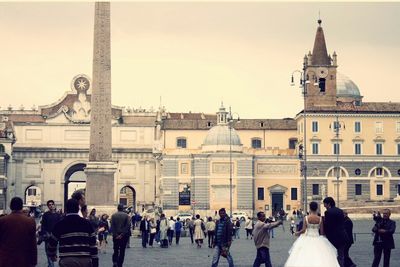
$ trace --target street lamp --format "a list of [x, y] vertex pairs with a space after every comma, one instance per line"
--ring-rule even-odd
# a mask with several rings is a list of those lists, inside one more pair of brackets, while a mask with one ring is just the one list
[[[302, 91], [304, 103], [304, 107], [303, 114], [304, 118], [303, 135], [303, 145], [299, 147], [299, 158], [303, 160], [303, 164], [302, 168], [303, 174], [303, 211], [306, 212], [308, 204], [307, 201], [307, 148], [307, 144], [306, 137], [307, 139], [306, 131], [307, 133], [306, 114], [306, 107], [307, 89], [307, 85], [311, 83], [308, 76], [309, 70], [306, 74], [306, 63], [304, 63], [302, 71], [296, 70], [292, 72], [291, 81], [291, 86], [295, 86], [294, 75], [296, 73], [300, 74], [299, 87], [303, 89]], [[314, 85], [318, 87], [318, 82], [316, 77], [314, 74]]]
[[229, 164], [229, 172], [230, 192], [230, 217], [232, 220], [232, 202], [233, 198], [232, 181], [232, 125], [234, 120], [233, 115], [236, 115], [237, 117], [237, 122], [240, 123], [240, 116], [236, 113], [232, 113], [231, 108], [232, 107], [229, 107], [229, 111], [227, 119], [229, 130], [229, 143], [230, 147], [229, 148], [229, 159], [230, 157]]
[[[341, 169], [339, 163], [340, 146], [339, 143], [339, 132], [342, 126], [340, 121], [339, 120], [338, 112], [336, 110], [336, 119], [334, 123], [334, 127], [336, 143], [334, 145], [334, 151], [336, 154], [336, 167], [335, 165], [336, 173], [336, 180], [337, 186], [336, 191], [337, 207], [339, 207], [339, 193], [340, 175]], [[345, 126], [343, 122], [343, 129], [345, 129]]]

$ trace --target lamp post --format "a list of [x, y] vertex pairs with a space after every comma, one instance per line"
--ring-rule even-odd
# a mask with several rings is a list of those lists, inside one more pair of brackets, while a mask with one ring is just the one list
[[[341, 128], [341, 125], [339, 119], [338, 113], [336, 110], [336, 119], [334, 127], [335, 133], [335, 137], [336, 141], [335, 145], [336, 149], [336, 168], [335, 166], [336, 172], [336, 180], [337, 186], [336, 191], [337, 207], [339, 207], [339, 195], [340, 189], [339, 191], [340, 177], [340, 173], [341, 171], [339, 163], [340, 146], [339, 145], [339, 132]], [[343, 122], [343, 127], [345, 127], [344, 124]]]
[[[307, 201], [308, 194], [307, 191], [307, 139], [306, 141], [307, 135], [307, 130], [306, 117], [307, 115], [306, 110], [307, 86], [310, 82], [308, 75], [309, 71], [306, 74], [306, 63], [304, 63], [302, 71], [296, 70], [292, 72], [291, 81], [291, 86], [295, 86], [294, 77], [295, 72], [300, 74], [300, 78], [299, 82], [302, 89], [303, 99], [304, 103], [303, 104], [304, 107], [303, 112], [304, 121], [303, 125], [303, 146], [300, 145], [300, 149], [299, 158], [303, 160], [303, 164], [302, 168], [303, 174], [303, 211], [306, 212], [308, 204]], [[318, 85], [315, 75], [314, 85]], [[301, 151], [303, 152], [301, 155]]]
[[232, 220], [232, 207], [233, 198], [232, 171], [232, 126], [234, 119], [233, 120], [233, 115], [237, 115], [237, 121], [240, 122], [240, 118], [238, 114], [236, 113], [232, 113], [231, 108], [230, 106], [227, 120], [229, 129], [229, 173], [230, 193], [230, 217]]

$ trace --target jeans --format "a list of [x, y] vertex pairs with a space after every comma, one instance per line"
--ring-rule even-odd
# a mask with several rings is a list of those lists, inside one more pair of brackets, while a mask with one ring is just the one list
[[240, 239], [240, 228], [236, 228], [238, 229], [235, 229], [235, 239], [238, 238], [236, 239]]
[[194, 232], [194, 229], [190, 228], [189, 227], [189, 232], [192, 245], [194, 242], [193, 236]]
[[[214, 254], [213, 256], [212, 263], [211, 267], [217, 267], [219, 262], [221, 250], [221, 246], [217, 245], [218, 246], [215, 246]], [[234, 267], [233, 259], [230, 253], [231, 252], [229, 252], [226, 259], [227, 259], [229, 267]]]
[[383, 251], [384, 256], [383, 267], [389, 267], [390, 263], [390, 261], [391, 249], [382, 248], [384, 247], [381, 245], [375, 245], [374, 248], [374, 259], [372, 265], [372, 267], [378, 267], [381, 259], [382, 253]]
[[124, 236], [123, 238], [119, 239], [115, 239], [115, 237], [113, 237], [113, 246], [114, 252], [112, 256], [113, 264], [117, 266], [118, 267], [122, 267], [123, 265], [125, 255], [125, 251], [128, 240], [128, 236]]
[[174, 231], [172, 230], [168, 230], [167, 234], [168, 236], [168, 241], [171, 246], [173, 238], [174, 234]]
[[146, 248], [148, 241], [148, 232], [146, 231], [142, 231], [142, 247], [145, 248]]
[[269, 250], [270, 249], [266, 247], [262, 247], [257, 249], [257, 255], [255, 260], [253, 264], [253, 267], [258, 267], [262, 265], [260, 264], [265, 264], [266, 267], [272, 267]]
[[175, 233], [176, 239], [176, 243], [178, 246], [179, 242], [181, 233], [181, 231], [177, 231]]
[[51, 260], [51, 258], [47, 256], [48, 243], [49, 242], [45, 241], [45, 249], [48, 263], [48, 267], [55, 267], [55, 263]]
[[214, 243], [214, 239], [215, 231], [208, 231], [207, 236], [208, 234], [208, 247], [211, 248], [213, 243]]
[[156, 233], [151, 233], [150, 235], [149, 246], [153, 246], [153, 241], [156, 235]]

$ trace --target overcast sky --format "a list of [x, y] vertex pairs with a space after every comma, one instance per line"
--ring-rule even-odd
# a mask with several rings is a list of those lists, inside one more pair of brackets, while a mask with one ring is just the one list
[[[318, 12], [320, 12], [329, 54], [337, 51], [339, 71], [348, 76], [358, 85], [365, 101], [378, 102], [385, 101], [400, 102], [400, 3], [270, 3], [266, 2], [246, 3], [156, 3], [112, 2], [111, 7], [112, 51], [112, 101], [114, 105], [149, 108], [159, 106], [161, 96], [163, 105], [171, 112], [193, 112], [216, 113], [221, 101], [244, 118], [275, 118], [292, 117], [303, 108], [300, 88], [290, 86], [290, 77], [293, 70], [301, 68], [303, 56], [312, 48], [317, 27]], [[16, 108], [23, 104], [27, 109], [33, 105], [47, 105], [56, 101], [69, 89], [72, 78], [76, 75], [82, 73], [92, 76], [92, 59], [94, 3], [49, 3], [0, 3], [0, 72], [1, 90], [0, 105], [3, 110], [10, 104]]]

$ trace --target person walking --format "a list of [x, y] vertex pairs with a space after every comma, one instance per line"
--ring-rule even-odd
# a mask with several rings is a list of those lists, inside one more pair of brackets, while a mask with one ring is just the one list
[[45, 250], [48, 262], [48, 267], [54, 267], [54, 263], [49, 256], [48, 248], [49, 244], [49, 242], [48, 242], [50, 238], [55, 225], [60, 221], [62, 217], [59, 213], [57, 213], [55, 204], [53, 200], [48, 200], [46, 204], [47, 204], [48, 210], [43, 215], [41, 221], [41, 229], [39, 233], [39, 238], [45, 242]]
[[130, 219], [128, 215], [123, 210], [123, 205], [118, 203], [117, 209], [118, 211], [111, 216], [111, 229], [113, 237], [113, 248], [114, 252], [112, 258], [113, 263], [113, 267], [122, 267], [123, 265], [127, 243], [130, 232]]
[[157, 232], [157, 225], [155, 221], [154, 222], [154, 218], [151, 218], [149, 222], [150, 235], [149, 244], [150, 247], [153, 247], [153, 243]]
[[175, 226], [175, 222], [172, 216], [171, 215], [169, 222], [169, 227], [167, 232], [169, 245], [172, 245], [173, 235], [174, 237]]
[[32, 267], [37, 265], [37, 256], [36, 233], [36, 225], [34, 219], [25, 215], [22, 211], [23, 207], [23, 203], [22, 199], [18, 197], [15, 197], [11, 199], [10, 205], [11, 213], [7, 215], [0, 217], [0, 267]]
[[88, 217], [88, 219], [92, 226], [94, 230], [97, 230], [99, 223], [99, 219], [96, 215], [96, 209], [93, 208], [90, 213]]
[[335, 206], [335, 200], [331, 197], [326, 197], [323, 201], [324, 206], [326, 209], [325, 213], [324, 226], [325, 233], [328, 240], [334, 245], [337, 250], [337, 257], [340, 267], [344, 267], [344, 254], [345, 246], [348, 240], [344, 225], [344, 216], [343, 211]]
[[194, 237], [193, 239], [194, 233], [194, 225], [195, 217], [192, 217], [191, 220], [188, 221], [189, 234], [190, 236], [191, 242], [193, 245], [194, 241]]
[[233, 267], [234, 265], [233, 259], [230, 253], [230, 248], [232, 241], [232, 231], [233, 227], [231, 221], [226, 214], [225, 208], [221, 208], [219, 211], [219, 215], [220, 219], [216, 223], [215, 237], [213, 247], [215, 248], [213, 257], [211, 267], [217, 267], [219, 262], [220, 256], [222, 256], [226, 258], [228, 262], [229, 267]]
[[245, 223], [246, 237], [247, 240], [250, 235], [250, 239], [254, 238], [253, 237], [253, 219], [249, 217], [247, 217], [247, 219]]
[[206, 228], [208, 239], [208, 247], [211, 248], [214, 242], [215, 228], [216, 227], [215, 223], [212, 218], [213, 217], [208, 217], [208, 219], [206, 223]]
[[384, 254], [383, 267], [390, 267], [390, 262], [391, 250], [395, 248], [393, 236], [396, 228], [396, 222], [390, 219], [391, 213], [389, 209], [384, 209], [382, 213], [381, 219], [377, 218], [376, 223], [372, 230], [375, 234], [373, 242], [374, 250], [374, 259], [371, 267], [378, 267], [381, 259], [382, 253]]
[[108, 216], [107, 214], [103, 214], [100, 219], [97, 232], [98, 232], [99, 248], [101, 254], [101, 251], [104, 255], [106, 253], [107, 239], [108, 234], [110, 229], [109, 230]]
[[194, 222], [194, 235], [195, 241], [197, 245], [198, 249], [199, 247], [200, 249], [203, 242], [204, 236], [205, 226], [203, 222], [200, 218], [200, 215], [198, 214], [196, 215], [196, 219]]
[[142, 218], [140, 225], [141, 236], [142, 240], [142, 247], [145, 248], [147, 247], [149, 231], [150, 229], [148, 220], [146, 215], [145, 214]]
[[167, 232], [169, 227], [168, 219], [165, 216], [165, 214], [161, 214], [160, 219], [160, 227], [159, 225], [160, 231], [159, 229], [160, 234], [160, 238], [161, 248], [168, 248], [168, 236]]
[[183, 226], [182, 222], [181, 222], [179, 217], [177, 217], [175, 224], [175, 231], [176, 241], [176, 245], [180, 245], [179, 244], [181, 233]]
[[89, 221], [79, 216], [79, 202], [75, 199], [68, 199], [66, 205], [66, 216], [55, 225], [49, 242], [49, 255], [53, 261], [57, 261], [57, 245], [58, 247], [60, 260], [59, 261], [59, 267], [69, 267], [73, 266], [80, 267], [98, 267], [98, 259], [96, 243], [96, 235]]
[[258, 212], [257, 217], [258, 221], [254, 226], [253, 232], [254, 242], [257, 249], [257, 255], [252, 267], [258, 267], [262, 265], [260, 264], [265, 264], [266, 267], [272, 267], [269, 250], [270, 244], [270, 239], [269, 230], [278, 226], [283, 223], [281, 220], [276, 222], [266, 223], [266, 217], [264, 212]]
[[235, 239], [240, 239], [240, 232], [241, 224], [239, 218], [235, 218], [237, 219], [233, 222], [234, 236]]
[[71, 199], [72, 198], [78, 201], [79, 205], [79, 213], [78, 213], [80, 217], [83, 217], [82, 210], [81, 212], [82, 207], [86, 206], [86, 200], [85, 196], [81, 190], [77, 190], [71, 195]]
[[352, 260], [349, 255], [349, 250], [353, 243], [354, 243], [353, 234], [353, 224], [352, 220], [348, 217], [348, 214], [345, 210], [344, 213], [345, 218], [344, 222], [344, 225], [347, 236], [347, 243], [345, 244], [344, 255], [344, 266], [347, 267], [356, 267], [356, 266]]

